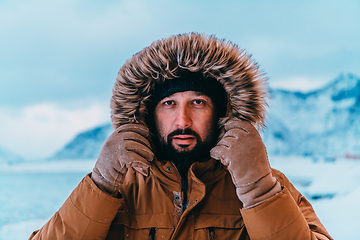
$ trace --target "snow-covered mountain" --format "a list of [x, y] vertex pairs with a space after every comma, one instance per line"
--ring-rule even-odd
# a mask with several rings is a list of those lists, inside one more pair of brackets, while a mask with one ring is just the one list
[[0, 164], [11, 164], [20, 163], [24, 161], [23, 158], [17, 155], [9, 150], [5, 148], [0, 146]]
[[269, 102], [269, 116], [267, 124], [267, 128], [262, 135], [269, 154], [278, 155], [297, 155], [326, 156], [332, 158], [338, 157], [359, 158], [360, 154], [360, 79], [352, 74], [341, 75], [332, 82], [322, 88], [312, 92], [304, 93], [281, 90], [272, 90], [270, 94], [271, 98]]
[[[296, 155], [320, 157], [326, 157], [329, 159], [333, 159], [337, 157], [360, 158], [360, 79], [352, 74], [341, 75], [332, 82], [320, 89], [306, 93], [274, 89], [270, 91], [269, 107], [267, 124], [267, 128], [261, 134], [267, 148], [269, 155]], [[54, 159], [78, 159], [97, 158], [101, 148], [106, 139], [112, 132], [111, 124], [107, 124], [81, 133], [61, 150], [52, 157]]]
[[102, 146], [106, 139], [112, 132], [112, 127], [110, 123], [109, 124], [103, 125], [86, 131], [79, 134], [70, 142], [62, 149], [55, 154], [51, 159], [61, 160], [62, 159], [92, 159], [97, 158], [100, 152]]

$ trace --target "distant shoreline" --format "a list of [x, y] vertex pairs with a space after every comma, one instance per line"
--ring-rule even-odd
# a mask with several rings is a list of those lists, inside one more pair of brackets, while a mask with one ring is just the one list
[[0, 164], [0, 172], [16, 172], [20, 173], [39, 172], [91, 172], [97, 159], [86, 159], [84, 160], [66, 160], [56, 161], [40, 162], [26, 163], [10, 164], [12, 165], [6, 164]]

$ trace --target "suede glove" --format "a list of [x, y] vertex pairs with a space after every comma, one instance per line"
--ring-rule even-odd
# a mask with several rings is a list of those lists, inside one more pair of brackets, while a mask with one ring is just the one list
[[154, 158], [151, 146], [147, 138], [149, 136], [149, 132], [148, 128], [141, 124], [125, 124], [116, 129], [108, 138], [105, 142], [102, 148], [92, 173], [91, 178], [99, 188], [113, 196], [118, 196], [120, 187], [123, 182], [126, 173], [129, 167], [131, 167], [145, 176], [148, 176], [148, 174], [150, 163]]
[[237, 119], [231, 118], [224, 125], [224, 130], [225, 132], [223, 136], [215, 147], [211, 149], [210, 154], [212, 158], [220, 160], [230, 173], [234, 184], [236, 188], [237, 195], [243, 204], [243, 208], [250, 208], [256, 206], [277, 193], [282, 190], [280, 184], [275, 177], [272, 176], [271, 172], [271, 168], [268, 160], [265, 146], [258, 132], [253, 125], [248, 122]]

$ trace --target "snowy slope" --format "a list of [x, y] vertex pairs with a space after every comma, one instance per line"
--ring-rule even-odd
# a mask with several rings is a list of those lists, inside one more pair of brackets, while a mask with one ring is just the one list
[[14, 164], [23, 162], [23, 159], [19, 156], [3, 147], [0, 146], [0, 164]]
[[68, 159], [90, 159], [97, 158], [100, 152], [102, 146], [106, 139], [112, 132], [112, 128], [111, 124], [105, 124], [107, 125], [100, 126], [78, 134], [75, 138], [62, 149], [54, 155], [51, 159], [61, 160]]
[[269, 116], [267, 124], [268, 127], [262, 135], [265, 143], [270, 154], [283, 155], [295, 155], [326, 156], [333, 158], [346, 156], [350, 158], [359, 158], [360, 154], [360, 79], [350, 74], [340, 76], [334, 81], [322, 88], [308, 93], [303, 93], [280, 90], [272, 90], [269, 105]]

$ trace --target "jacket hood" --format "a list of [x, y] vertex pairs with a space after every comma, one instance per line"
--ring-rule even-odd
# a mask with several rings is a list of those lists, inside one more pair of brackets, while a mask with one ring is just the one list
[[134, 55], [123, 65], [118, 73], [113, 90], [111, 102], [111, 115], [112, 125], [114, 129], [126, 123], [141, 123], [146, 125], [147, 108], [156, 84], [171, 79], [178, 78], [185, 71], [200, 73], [205, 77], [214, 78], [222, 84], [228, 96], [228, 107], [226, 116], [220, 120], [220, 126], [231, 117], [247, 121], [259, 128], [264, 126], [266, 102], [266, 78], [258, 66], [247, 53], [236, 45], [228, 41], [218, 39], [214, 36], [195, 33], [187, 33], [173, 36], [153, 42], [152, 44]]

